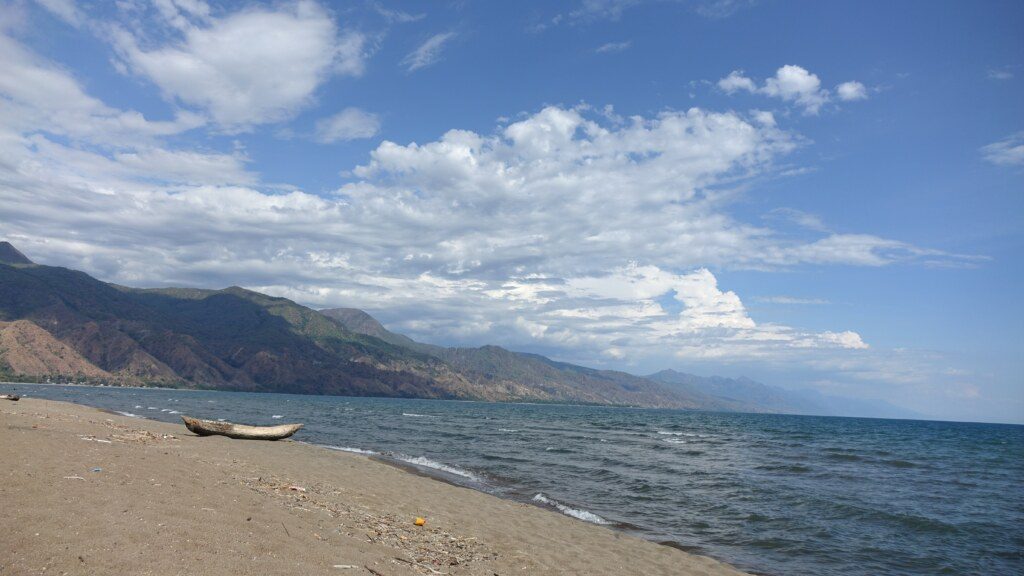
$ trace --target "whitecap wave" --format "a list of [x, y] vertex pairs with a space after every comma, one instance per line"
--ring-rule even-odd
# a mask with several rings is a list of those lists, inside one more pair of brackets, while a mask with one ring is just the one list
[[683, 436], [692, 437], [706, 437], [703, 435], [688, 432], [666, 431], [658, 431], [657, 433], [660, 435]]
[[402, 415], [406, 417], [425, 418], [433, 418], [436, 416], [414, 413], [402, 413]]
[[397, 455], [394, 457], [401, 461], [418, 466], [438, 470], [462, 477], [477, 482], [481, 481], [479, 477], [468, 471], [452, 466], [434, 461], [422, 456], [412, 457]]
[[378, 454], [378, 452], [371, 450], [352, 447], [339, 446], [329, 445], [325, 446], [325, 447], [332, 450], [352, 453], [366, 455], [374, 455]]
[[519, 429], [515, 429], [499, 428], [498, 431], [502, 432], [513, 433], [521, 431]]
[[275, 414], [270, 417], [273, 419], [279, 419], [283, 418], [283, 415], [277, 414]]
[[144, 418], [141, 416], [130, 412], [124, 411], [116, 411], [117, 413], [122, 415], [125, 416], [135, 418]]
[[548, 505], [569, 516], [588, 522], [601, 525], [609, 525], [613, 523], [591, 512], [584, 510], [570, 507], [546, 496], [542, 493], [538, 493], [533, 497], [533, 501], [539, 502]]
[[673, 438], [666, 438], [662, 440], [667, 443], [676, 444], [684, 444], [688, 443], [688, 441], [683, 439]]

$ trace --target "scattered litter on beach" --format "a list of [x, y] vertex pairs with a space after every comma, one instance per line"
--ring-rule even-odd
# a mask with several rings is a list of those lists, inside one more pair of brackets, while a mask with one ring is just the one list
[[416, 526], [424, 526], [426, 522], [425, 518], [420, 517], [416, 517], [418, 518], [415, 518], [414, 523]]
[[85, 478], [80, 476], [65, 476], [64, 479], [84, 480], [85, 480]]
[[425, 518], [415, 518], [424, 521], [422, 525], [392, 514], [376, 514], [362, 507], [329, 498], [340, 493], [336, 488], [319, 484], [307, 485], [305, 492], [293, 490], [294, 483], [277, 479], [260, 477], [241, 480], [242, 485], [256, 492], [282, 498], [286, 507], [311, 511], [320, 510], [334, 517], [347, 519], [346, 527], [354, 532], [350, 536], [362, 531], [368, 543], [387, 546], [401, 552], [404, 557], [396, 556], [396, 560], [409, 564], [420, 574], [445, 574], [436, 569], [452, 566], [460, 566], [496, 556], [486, 546], [475, 538], [460, 537], [435, 526], [427, 528]]
[[96, 467], [91, 469], [92, 472], [102, 472], [102, 468]]

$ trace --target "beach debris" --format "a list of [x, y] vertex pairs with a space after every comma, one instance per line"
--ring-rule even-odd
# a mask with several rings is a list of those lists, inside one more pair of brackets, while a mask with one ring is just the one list
[[368, 571], [375, 576], [384, 576], [382, 573], [368, 566], [364, 565], [364, 568]]
[[96, 467], [95, 467], [90, 470], [93, 472], [102, 472], [102, 468]]
[[415, 526], [423, 526], [427, 523], [426, 522], [425, 518], [421, 517], [416, 517], [414, 521]]
[[14, 401], [18, 401], [20, 400], [20, 396], [16, 395], [2, 394], [0, 394], [0, 399], [5, 400]]
[[65, 476], [64, 479], [70, 479], [81, 480], [85, 480], [85, 478], [80, 476]]
[[182, 416], [185, 425], [188, 430], [200, 436], [220, 435], [236, 439], [275, 440], [289, 437], [302, 428], [304, 424], [286, 424], [275, 426], [253, 426], [220, 421], [205, 420]]
[[358, 567], [357, 565], [341, 564], [340, 564], [333, 565], [333, 568], [338, 569], [357, 569]]
[[303, 492], [303, 493], [307, 491], [306, 488], [300, 486], [294, 485], [290, 485], [289, 484], [288, 489], [292, 491]]
[[293, 481], [266, 477], [241, 478], [242, 485], [256, 492], [280, 499], [285, 506], [293, 509], [320, 510], [344, 521], [344, 530], [351, 536], [361, 532], [366, 542], [391, 548], [412, 560], [408, 560], [395, 556], [395, 560], [411, 564], [419, 574], [446, 574], [437, 570], [452, 566], [465, 566], [477, 561], [497, 557], [495, 553], [475, 537], [463, 537], [446, 531], [436, 526], [416, 526], [405, 517], [392, 514], [382, 514], [336, 497], [346, 492], [338, 490], [336, 486], [314, 483], [305, 483], [306, 492], [291, 491], [288, 487], [295, 485]]

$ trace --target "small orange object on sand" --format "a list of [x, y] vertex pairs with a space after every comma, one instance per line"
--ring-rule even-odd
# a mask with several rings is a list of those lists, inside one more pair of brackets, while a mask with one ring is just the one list
[[425, 519], [421, 517], [417, 517], [413, 523], [417, 526], [421, 526], [425, 525], [426, 521]]

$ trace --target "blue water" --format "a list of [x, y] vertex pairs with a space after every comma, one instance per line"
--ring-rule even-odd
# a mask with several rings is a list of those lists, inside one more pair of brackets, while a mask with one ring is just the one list
[[630, 409], [623, 408], [332, 397], [0, 384], [0, 393], [16, 391], [29, 396], [71, 401], [175, 423], [179, 412], [199, 417], [265, 424], [301, 421], [307, 424], [295, 439], [342, 449], [370, 451], [383, 458], [402, 461], [461, 484], [557, 510], [591, 522], [606, 523], [642, 537], [722, 559], [749, 571], [766, 574], [1024, 574], [1024, 426]]

